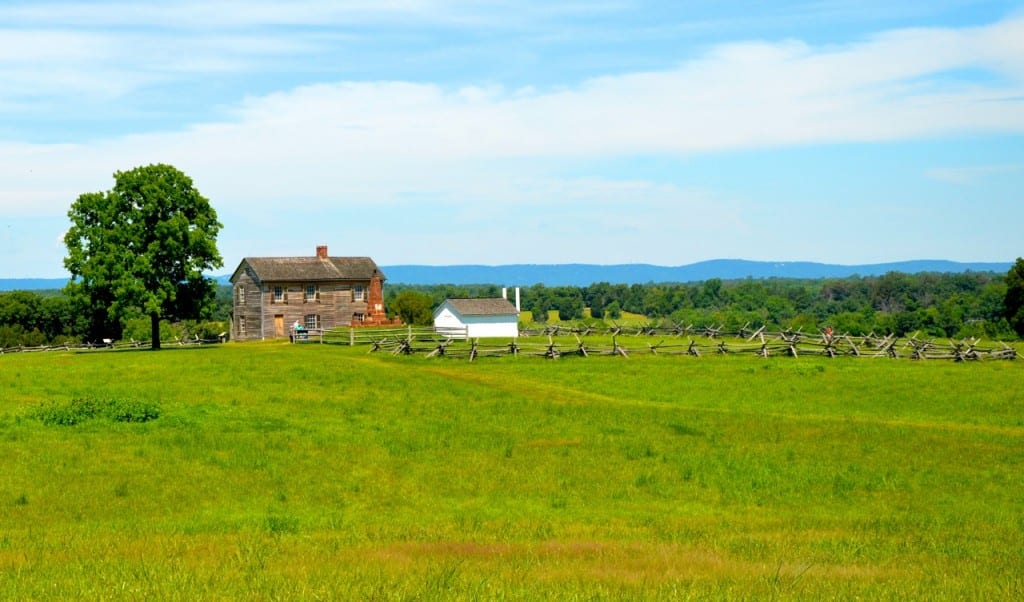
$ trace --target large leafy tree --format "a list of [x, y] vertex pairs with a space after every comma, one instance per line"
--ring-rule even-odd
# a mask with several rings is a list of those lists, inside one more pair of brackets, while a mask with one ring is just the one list
[[1017, 258], [1015, 263], [1008, 272], [1006, 278], [1006, 292], [1004, 304], [1005, 316], [1010, 324], [1020, 337], [1024, 337], [1024, 258]]
[[401, 291], [388, 305], [392, 313], [401, 319], [404, 323], [419, 326], [430, 326], [433, 322], [433, 300], [430, 295], [412, 290]]
[[215, 283], [203, 276], [203, 271], [223, 266], [216, 244], [216, 236], [222, 226], [208, 200], [200, 194], [189, 177], [171, 165], [157, 164], [114, 173], [115, 185], [111, 191], [81, 194], [68, 212], [72, 224], [65, 237], [68, 254], [64, 262], [72, 277], [67, 293], [86, 311], [92, 337], [120, 336], [120, 325], [127, 318], [144, 314], [151, 319], [152, 349], [160, 349], [159, 320], [199, 317], [215, 296]]

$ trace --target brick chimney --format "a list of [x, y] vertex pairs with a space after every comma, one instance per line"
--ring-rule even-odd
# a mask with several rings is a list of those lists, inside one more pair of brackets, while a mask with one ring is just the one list
[[321, 259], [328, 259], [328, 247], [325, 245], [320, 245], [316, 247], [316, 256]]
[[368, 294], [367, 311], [368, 317], [381, 320], [385, 318], [385, 314], [383, 302], [382, 282], [380, 276], [375, 272], [371, 278]]

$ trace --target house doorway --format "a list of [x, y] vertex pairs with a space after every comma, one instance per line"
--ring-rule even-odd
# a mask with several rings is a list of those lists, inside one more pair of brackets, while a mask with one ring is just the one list
[[274, 316], [274, 327], [275, 337], [281, 338], [285, 336], [285, 329], [284, 316], [280, 314]]

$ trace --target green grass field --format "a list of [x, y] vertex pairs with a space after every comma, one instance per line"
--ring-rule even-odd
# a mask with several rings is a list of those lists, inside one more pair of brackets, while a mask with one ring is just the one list
[[[957, 363], [859, 359], [651, 356], [481, 359], [475, 362], [366, 353], [368, 348], [267, 343], [141, 351], [4, 355], [0, 366], [0, 599], [377, 599], [381, 600], [660, 599], [1020, 599], [1024, 594], [1024, 367], [1020, 361]], [[90, 418], [72, 399], [89, 400], [99, 410]], [[77, 425], [58, 424], [54, 416], [78, 417]]]

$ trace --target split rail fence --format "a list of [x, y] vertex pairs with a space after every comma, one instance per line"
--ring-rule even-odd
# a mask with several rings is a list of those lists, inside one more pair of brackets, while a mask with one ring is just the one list
[[300, 342], [369, 346], [368, 352], [468, 359], [472, 361], [483, 357], [514, 356], [524, 355], [555, 359], [565, 356], [607, 355], [625, 357], [639, 353], [700, 357], [706, 355], [748, 354], [762, 357], [814, 355], [831, 357], [904, 358], [919, 360], [970, 361], [988, 359], [1010, 360], [1018, 357], [1017, 349], [1004, 343], [996, 342], [986, 344], [977, 338], [941, 341], [921, 337], [917, 334], [907, 337], [870, 334], [862, 336], [826, 332], [808, 333], [790, 330], [770, 332], [763, 328], [725, 332], [722, 327], [642, 327], [635, 329], [552, 326], [537, 331], [523, 331], [515, 339], [487, 339], [469, 338], [467, 331], [459, 329], [439, 331], [428, 327], [412, 327], [375, 329], [361, 328], [339, 329], [314, 333]]
[[[637, 354], [675, 355], [697, 357], [706, 355], [813, 356], [968, 361], [993, 359], [1012, 360], [1018, 357], [1017, 349], [1001, 342], [984, 343], [976, 338], [940, 341], [913, 335], [909, 337], [870, 334], [861, 336], [825, 332], [807, 333], [790, 330], [771, 332], [763, 328], [726, 331], [721, 327], [643, 326], [631, 328], [553, 325], [542, 329], [521, 331], [519, 337], [511, 339], [487, 339], [469, 338], [467, 329], [436, 330], [430, 327], [367, 328], [343, 328], [328, 330], [310, 330], [291, 340], [298, 344], [313, 343], [369, 347], [368, 352], [467, 359], [471, 361], [485, 357], [528, 356], [555, 359], [566, 356], [589, 357], [593, 355], [628, 357]], [[104, 341], [98, 343], [66, 344], [0, 348], [0, 354], [82, 350], [111, 350], [149, 347], [149, 341]], [[165, 345], [207, 345], [224, 343], [228, 336], [223, 332], [217, 339], [183, 338]]]
[[[0, 346], [0, 355], [14, 353], [27, 353], [57, 351], [119, 350], [150, 347], [150, 341], [137, 341], [133, 339], [126, 341], [116, 341], [105, 339], [99, 342], [72, 343], [68, 342], [57, 344], [34, 346], [17, 346], [4, 348]], [[208, 338], [202, 339], [197, 336], [180, 338], [169, 342], [162, 342], [162, 346], [186, 346], [220, 344], [226, 342], [228, 333], [222, 333], [216, 338]]]

